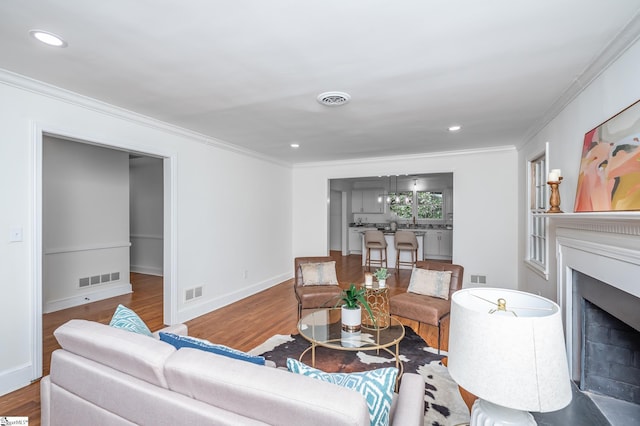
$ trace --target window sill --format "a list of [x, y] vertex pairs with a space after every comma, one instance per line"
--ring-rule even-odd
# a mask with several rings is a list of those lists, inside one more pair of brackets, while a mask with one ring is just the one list
[[527, 259], [524, 262], [527, 267], [546, 281], [548, 281], [549, 277], [548, 270], [541, 265], [533, 262]]

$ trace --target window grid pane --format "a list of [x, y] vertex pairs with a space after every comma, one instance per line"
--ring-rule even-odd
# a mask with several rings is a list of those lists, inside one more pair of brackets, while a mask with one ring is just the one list
[[529, 189], [530, 208], [529, 215], [529, 247], [528, 260], [546, 270], [547, 260], [547, 223], [546, 218], [538, 215], [545, 212], [547, 199], [546, 166], [546, 157], [543, 155], [530, 162], [530, 179], [531, 185]]
[[443, 192], [417, 191], [417, 197], [418, 219], [443, 219]]

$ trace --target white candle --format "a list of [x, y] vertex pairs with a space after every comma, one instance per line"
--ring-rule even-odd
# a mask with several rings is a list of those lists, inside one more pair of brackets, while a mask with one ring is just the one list
[[367, 272], [366, 274], [365, 272], [365, 286], [368, 287], [372, 287], [373, 277], [371, 273]]
[[551, 173], [557, 173], [558, 177], [562, 177], [562, 174], [561, 169], [553, 169], [552, 168]]
[[548, 176], [548, 181], [551, 182], [557, 182], [559, 181], [559, 177], [558, 173], [551, 171]]

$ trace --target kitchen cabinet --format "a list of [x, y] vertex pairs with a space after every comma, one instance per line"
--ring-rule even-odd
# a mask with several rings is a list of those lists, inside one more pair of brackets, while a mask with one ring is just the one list
[[360, 254], [362, 245], [361, 244], [362, 238], [361, 233], [362, 227], [349, 227], [348, 236], [348, 246], [349, 254]]
[[379, 202], [378, 199], [380, 195], [384, 193], [384, 189], [367, 189], [363, 190], [352, 190], [352, 213], [384, 213], [384, 202]]
[[428, 259], [435, 259], [452, 260], [452, 230], [442, 230], [427, 230], [425, 235], [426, 241], [424, 245], [425, 250], [424, 257]]

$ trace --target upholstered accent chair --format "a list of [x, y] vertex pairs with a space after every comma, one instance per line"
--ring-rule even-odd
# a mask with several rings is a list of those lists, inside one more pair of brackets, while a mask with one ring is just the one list
[[304, 264], [333, 262], [335, 260], [328, 256], [322, 257], [298, 257], [294, 259], [294, 289], [296, 298], [298, 302], [298, 319], [301, 318], [303, 309], [310, 309], [328, 307], [333, 307], [338, 300], [342, 290], [338, 283], [324, 283], [309, 285], [305, 285], [302, 268]]
[[412, 273], [412, 279], [416, 269], [423, 269], [431, 271], [451, 271], [451, 276], [447, 295], [447, 299], [409, 292], [398, 294], [390, 298], [390, 314], [415, 321], [419, 321], [419, 326], [422, 324], [438, 327], [438, 353], [440, 353], [441, 339], [441, 325], [443, 320], [449, 316], [451, 307], [451, 297], [453, 293], [462, 288], [464, 268], [460, 265], [429, 261], [418, 261]]

